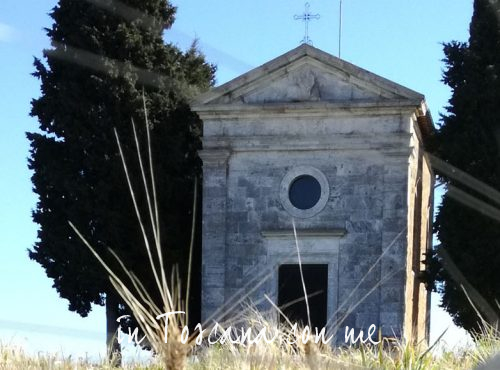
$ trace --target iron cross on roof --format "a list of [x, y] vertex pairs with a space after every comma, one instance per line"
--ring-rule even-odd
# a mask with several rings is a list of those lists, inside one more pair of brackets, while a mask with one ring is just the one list
[[310, 6], [308, 2], [305, 5], [305, 10], [303, 14], [301, 15], [294, 15], [294, 20], [300, 20], [304, 21], [305, 27], [305, 33], [304, 37], [301, 42], [304, 43], [313, 45], [312, 44], [312, 42], [308, 34], [308, 25], [311, 20], [317, 19], [321, 18], [319, 14], [310, 14], [309, 10]]

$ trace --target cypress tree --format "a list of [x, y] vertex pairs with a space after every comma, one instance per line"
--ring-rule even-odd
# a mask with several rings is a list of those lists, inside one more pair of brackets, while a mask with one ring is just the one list
[[[499, 2], [495, 0], [475, 0], [473, 16], [470, 25], [470, 37], [468, 43], [451, 42], [444, 45], [446, 67], [443, 80], [453, 91], [446, 114], [442, 116], [440, 129], [436, 138], [434, 153], [443, 160], [494, 188], [500, 191], [500, 55]], [[500, 316], [499, 298], [500, 290], [498, 271], [500, 264], [500, 222], [467, 205], [449, 191], [453, 186], [481, 201], [490, 202], [483, 194], [461, 182], [438, 173], [448, 188], [436, 215], [435, 228], [440, 244], [431, 258], [431, 279], [442, 296], [442, 305], [452, 316], [456, 324], [471, 332], [477, 331], [480, 327], [480, 319], [460, 284], [464, 282], [457, 281], [443, 265], [439, 252], [446, 252], [466, 280], [485, 300], [492, 309]], [[477, 300], [474, 304], [485, 319], [488, 319]]]
[[193, 94], [207, 89], [213, 84], [215, 68], [206, 62], [195, 46], [185, 52], [163, 40], [163, 31], [172, 25], [176, 9], [166, 0], [60, 0], [50, 13], [54, 23], [46, 32], [52, 43], [52, 49], [44, 51], [44, 59], [35, 59], [35, 74], [41, 83], [41, 96], [32, 101], [31, 115], [38, 119], [40, 129], [26, 134], [32, 146], [28, 166], [33, 172], [33, 187], [39, 198], [32, 217], [39, 226], [38, 239], [29, 253], [30, 258], [42, 265], [61, 297], [69, 300], [69, 309], [85, 317], [94, 305], [106, 305], [108, 342], [117, 327], [115, 320], [118, 315], [130, 313], [113, 288], [104, 270], [70, 228], [68, 221], [72, 222], [116, 271], [120, 270], [107, 251], [111, 247], [132, 271], [154, 292], [152, 276], [118, 152], [113, 130], [118, 130], [141, 205], [141, 184], [131, 126], [131, 118], [137, 123], [139, 141], [145, 144], [145, 133], [143, 100], [147, 107], [152, 145], [164, 255], [170, 267], [176, 262], [184, 266], [189, 246], [194, 178], [199, 175], [201, 163], [196, 153], [200, 145], [201, 122], [188, 106], [188, 99]]

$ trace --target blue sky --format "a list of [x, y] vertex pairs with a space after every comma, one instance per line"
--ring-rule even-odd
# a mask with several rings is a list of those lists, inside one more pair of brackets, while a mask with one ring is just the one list
[[[27, 252], [36, 239], [37, 226], [31, 222], [31, 211], [36, 205], [36, 196], [32, 193], [27, 161], [29, 147], [24, 132], [36, 130], [37, 122], [29, 116], [30, 100], [39, 95], [39, 82], [31, 76], [33, 56], [41, 56], [42, 49], [51, 45], [42, 30], [53, 23], [47, 15], [57, 0], [1, 0], [0, 5], [0, 260], [0, 342], [22, 343], [31, 351], [62, 351], [66, 354], [104, 353], [104, 310], [97, 307], [86, 320], [67, 310], [67, 302], [59, 298], [42, 268], [28, 259]], [[427, 101], [436, 122], [451, 93], [440, 81], [443, 67], [442, 42], [453, 40], [467, 41], [473, 0], [343, 0], [342, 58], [357, 65], [426, 95]], [[218, 65], [217, 84], [223, 83], [299, 45], [304, 35], [303, 22], [293, 20], [293, 15], [303, 13], [304, 2], [296, 0], [211, 1], [179, 0], [174, 2], [178, 10], [173, 28], [165, 33], [166, 40], [186, 49], [196, 37], [208, 60]], [[311, 12], [320, 14], [320, 19], [311, 21], [309, 35], [315, 46], [334, 55], [338, 55], [338, 40], [339, 0], [310, 0]], [[433, 306], [432, 332], [434, 336], [449, 325], [450, 319]], [[463, 334], [452, 327], [447, 340], [452, 343]]]

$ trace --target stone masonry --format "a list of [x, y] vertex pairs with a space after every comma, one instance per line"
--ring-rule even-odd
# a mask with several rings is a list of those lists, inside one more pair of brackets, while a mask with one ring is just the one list
[[[281, 264], [298, 262], [292, 224], [296, 226], [302, 262], [328, 264], [328, 328], [339, 332], [342, 339], [345, 325], [366, 331], [372, 323], [381, 328], [384, 335], [419, 340], [428, 338], [428, 294], [418, 277], [425, 266], [420, 263], [431, 242], [433, 174], [423, 150], [424, 137], [432, 128], [432, 122], [422, 95], [355, 66], [308, 45], [301, 46], [199, 97], [193, 107], [203, 120], [203, 206], [202, 319], [219, 319], [236, 311], [238, 299], [252, 300], [261, 309], [271, 309], [263, 294], [276, 300], [278, 285], [277, 269]], [[311, 209], [301, 210], [290, 203], [288, 192], [292, 182], [304, 174], [314, 177], [322, 187], [319, 200]]]

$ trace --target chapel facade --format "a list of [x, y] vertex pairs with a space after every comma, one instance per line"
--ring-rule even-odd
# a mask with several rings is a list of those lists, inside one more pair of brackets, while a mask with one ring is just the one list
[[429, 295], [421, 279], [426, 251], [431, 249], [434, 175], [423, 149], [426, 139], [433, 131], [433, 123], [423, 95], [353, 65], [304, 43], [297, 48], [199, 97], [193, 107], [203, 121], [203, 149], [200, 154], [203, 162], [202, 293], [202, 320], [220, 318], [240, 309], [238, 301], [251, 301], [260, 309], [273, 310], [265, 294], [293, 320], [307, 320], [301, 274], [307, 291], [312, 326], [325, 327], [343, 340], [345, 326], [366, 331], [374, 323], [384, 336], [394, 336], [419, 341], [428, 339], [429, 330]]

